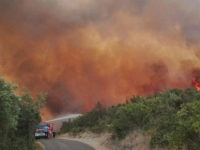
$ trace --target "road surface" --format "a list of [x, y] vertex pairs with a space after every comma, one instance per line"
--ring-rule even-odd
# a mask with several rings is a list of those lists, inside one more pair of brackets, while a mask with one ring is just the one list
[[71, 140], [57, 139], [40, 139], [42, 140], [38, 140], [43, 144], [44, 148], [44, 150], [95, 150], [95, 149], [88, 145], [80, 142]]

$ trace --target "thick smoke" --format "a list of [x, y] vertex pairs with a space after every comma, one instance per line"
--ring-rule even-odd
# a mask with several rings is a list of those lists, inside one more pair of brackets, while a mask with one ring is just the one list
[[144, 95], [154, 94], [168, 88], [186, 88], [191, 87], [191, 81], [194, 76], [200, 76], [199, 72], [200, 68], [200, 46], [199, 42], [200, 38], [200, 2], [197, 0], [186, 1], [188, 0], [127, 0], [123, 1], [119, 0], [53, 0], [0, 0], [0, 74], [8, 80], [19, 84], [20, 87], [25, 86], [35, 93], [43, 91], [49, 93], [48, 103], [44, 114], [59, 114], [69, 112], [85, 112], [93, 108], [98, 100], [107, 106], [123, 102], [125, 99], [137, 94]]

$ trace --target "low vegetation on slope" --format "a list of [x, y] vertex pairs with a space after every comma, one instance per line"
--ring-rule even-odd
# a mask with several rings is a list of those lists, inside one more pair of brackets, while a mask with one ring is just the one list
[[23, 95], [19, 96], [14, 93], [14, 90], [17, 89], [17, 86], [12, 84], [6, 83], [4, 79], [0, 78], [0, 136], [1, 134], [0, 143], [0, 149], [3, 150], [34, 150], [35, 148], [35, 139], [34, 135], [35, 127], [41, 120], [39, 109], [44, 105], [47, 95], [45, 94], [39, 94], [37, 98], [38, 99], [33, 99], [28, 91], [25, 89]]
[[130, 133], [137, 130], [143, 131], [146, 135], [151, 136], [151, 140], [150, 144], [151, 148], [159, 147], [162, 149], [174, 149], [178, 150], [182, 149], [193, 150], [200, 150], [200, 93], [193, 89], [180, 90], [178, 89], [173, 89], [171, 90], [167, 90], [161, 93], [146, 98], [138, 96], [133, 97], [124, 104], [120, 104], [116, 106], [113, 106], [106, 109], [98, 102], [95, 108], [89, 112], [73, 121], [64, 122], [61, 129], [61, 133], [65, 133], [67, 132], [75, 134], [89, 130], [95, 133], [109, 132], [113, 134], [112, 139], [124, 139]]

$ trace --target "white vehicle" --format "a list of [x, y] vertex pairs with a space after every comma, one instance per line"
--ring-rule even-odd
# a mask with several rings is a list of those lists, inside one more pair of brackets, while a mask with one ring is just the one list
[[44, 122], [40, 123], [40, 124], [36, 126], [35, 134], [35, 138], [45, 138], [49, 139], [50, 138], [54, 138], [56, 134], [54, 130], [53, 129], [53, 124], [51, 123], [52, 124], [49, 123]]

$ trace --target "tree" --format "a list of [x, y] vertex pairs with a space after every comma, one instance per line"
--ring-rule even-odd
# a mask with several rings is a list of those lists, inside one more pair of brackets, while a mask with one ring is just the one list
[[39, 93], [36, 99], [32, 98], [30, 92], [26, 90], [25, 88], [24, 93], [21, 97], [15, 94], [13, 90], [17, 89], [17, 85], [12, 84], [8, 83], [2, 78], [0, 78], [0, 136], [1, 134], [0, 143], [0, 149], [5, 150], [19, 149], [22, 150], [33, 150], [34, 148], [34, 142], [35, 138], [34, 136], [35, 126], [41, 121], [40, 110], [45, 104], [47, 96], [47, 94], [45, 94]]
[[9, 140], [8, 141], [8, 136], [7, 136], [10, 130], [16, 130], [17, 124], [18, 116], [20, 112], [19, 101], [20, 103], [20, 97], [16, 95], [13, 91], [14, 90], [17, 88], [17, 85], [6, 83], [4, 79], [2, 78], [0, 78], [0, 123], [0, 136], [1, 134], [0, 143], [0, 149], [7, 149], [7, 144]]
[[175, 147], [176, 146], [178, 146], [177, 149], [181, 149], [184, 146], [184, 144], [187, 149], [188, 150], [199, 150], [200, 148], [200, 101], [194, 101], [192, 102], [182, 106], [181, 110], [177, 112], [176, 117], [177, 122], [176, 129], [172, 134], [170, 138], [171, 138], [171, 145]]
[[[24, 93], [21, 97], [20, 104], [19, 102], [20, 110], [21, 110], [18, 119], [18, 123], [17, 130], [15, 133], [16, 136], [24, 139], [22, 140], [24, 141], [19, 141], [21, 142], [20, 144], [22, 145], [21, 150], [28, 150], [26, 149], [32, 150], [34, 146], [34, 141], [35, 139], [34, 134], [36, 125], [40, 122], [41, 122], [40, 109], [45, 105], [46, 97], [47, 99], [47, 94], [41, 94], [43, 93], [38, 94], [37, 98], [35, 99], [31, 96], [30, 92], [26, 89], [25, 88]], [[14, 139], [15, 141], [12, 142], [16, 142], [16, 140]], [[16, 144], [17, 146], [17, 143]]]

